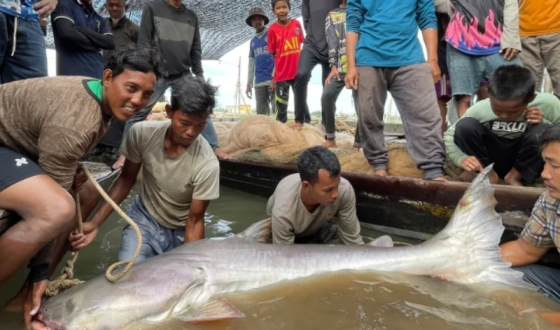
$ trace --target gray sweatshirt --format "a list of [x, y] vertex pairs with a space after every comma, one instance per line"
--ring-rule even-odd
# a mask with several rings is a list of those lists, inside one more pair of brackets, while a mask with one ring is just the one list
[[301, 199], [301, 190], [302, 184], [300, 175], [296, 173], [286, 177], [278, 185], [274, 193], [270, 198], [267, 204], [267, 212], [272, 219], [272, 235], [274, 244], [293, 244], [296, 236], [303, 237], [314, 235], [330, 220], [336, 221], [338, 225], [338, 233], [342, 242], [347, 245], [364, 244], [360, 232], [360, 224], [356, 214], [356, 205], [355, 193], [351, 185], [346, 179], [342, 178], [338, 187], [339, 191], [338, 198], [333, 204], [321, 205], [312, 213], [307, 210]]
[[176, 8], [170, 5], [167, 0], [157, 0], [146, 3], [143, 10], [138, 43], [139, 45], [157, 48], [161, 52], [161, 57], [160, 61], [161, 65], [160, 69], [164, 77], [176, 76], [191, 72], [197, 76], [203, 76], [201, 42], [199, 21], [197, 16], [193, 11], [188, 9], [183, 4], [180, 8]]
[[307, 35], [305, 39], [305, 46], [309, 48], [315, 56], [325, 63], [328, 63], [328, 47], [325, 32], [325, 20], [330, 11], [341, 6], [341, 0], [302, 0], [302, 13], [305, 31]]

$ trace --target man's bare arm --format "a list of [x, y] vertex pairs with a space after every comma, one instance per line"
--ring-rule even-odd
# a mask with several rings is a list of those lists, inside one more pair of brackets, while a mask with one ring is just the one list
[[527, 242], [520, 237], [518, 240], [505, 243], [500, 246], [502, 258], [503, 260], [512, 264], [512, 266], [522, 266], [535, 263], [540, 260], [543, 255], [548, 251], [548, 249], [538, 248]]
[[192, 242], [197, 240], [204, 239], [204, 215], [209, 204], [209, 201], [193, 200], [190, 207], [189, 214], [186, 221], [185, 234], [185, 243]]

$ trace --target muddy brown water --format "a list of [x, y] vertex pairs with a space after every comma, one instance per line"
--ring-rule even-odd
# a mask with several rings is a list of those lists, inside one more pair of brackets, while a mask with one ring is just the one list
[[[555, 329], [530, 311], [560, 311], [560, 306], [537, 293], [526, 292], [494, 291], [478, 286], [465, 286], [430, 278], [397, 274], [377, 274], [358, 272], [347, 272], [288, 282], [249, 292], [229, 294], [223, 297], [247, 315], [243, 319], [194, 325], [174, 320], [157, 325], [139, 324], [131, 325], [124, 330], [216, 330], [330, 329], [337, 330], [357, 329], [361, 330], [388, 329]], [[206, 237], [226, 237], [241, 231], [251, 224], [266, 217], [266, 199], [223, 187], [220, 199], [211, 203], [206, 216]], [[115, 261], [119, 247], [124, 221], [114, 214], [106, 222], [90, 247], [81, 252], [75, 270], [75, 277], [85, 280], [101, 275], [109, 265]], [[26, 274], [22, 271], [0, 287], [0, 306], [4, 305], [19, 289]], [[24, 330], [20, 314], [0, 312], [0, 330]], [[377, 238], [381, 233], [363, 229], [363, 235]], [[122, 204], [125, 210], [129, 207], [135, 194], [135, 191]]]

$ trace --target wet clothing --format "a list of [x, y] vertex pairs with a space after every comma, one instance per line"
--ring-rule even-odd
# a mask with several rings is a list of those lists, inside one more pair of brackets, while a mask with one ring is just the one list
[[[115, 45], [115, 49], [128, 44], [136, 44], [138, 41], [139, 30], [139, 26], [126, 17], [123, 17], [114, 25], [111, 18], [106, 18], [105, 21], [106, 24], [110, 29], [114, 39]], [[103, 53], [104, 61], [106, 64], [112, 54], [112, 50], [104, 50]]]
[[200, 22], [195, 12], [187, 8], [183, 5], [179, 8], [175, 8], [165, 0], [158, 0], [145, 3], [142, 15], [138, 44], [149, 47], [154, 47], [159, 50], [161, 55], [160, 62], [160, 68], [161, 72], [164, 77], [170, 77], [184, 74], [191, 72], [197, 76], [203, 76], [202, 57], [202, 51], [200, 33]]
[[521, 46], [519, 36], [519, 12], [517, 0], [451, 0], [454, 10], [451, 14], [449, 25], [446, 32], [446, 41], [454, 48], [465, 54], [476, 55], [489, 55], [498, 53], [501, 49], [511, 48], [521, 50]]
[[375, 0], [356, 0], [348, 2], [347, 8], [347, 31], [358, 33], [360, 37], [356, 47], [356, 65], [361, 66], [394, 68], [426, 62], [418, 36], [418, 30], [437, 29], [437, 24], [433, 0], [405, 0], [397, 1]]
[[383, 122], [384, 108], [388, 92], [390, 92], [398, 109], [403, 122], [407, 139], [407, 150], [419, 168], [423, 170], [426, 179], [431, 179], [443, 176], [443, 168], [445, 160], [445, 152], [441, 135], [441, 117], [434, 87], [431, 67], [425, 63], [396, 68], [358, 67], [359, 78], [357, 96], [357, 110], [360, 136], [364, 154], [375, 170], [387, 170], [388, 155], [383, 132]]
[[58, 4], [51, 16], [53, 28], [53, 33], [57, 58], [56, 69], [57, 67], [57, 75], [81, 76], [101, 79], [104, 67], [103, 58], [101, 51], [104, 49], [114, 49], [114, 44], [112, 34], [104, 19], [96, 12], [91, 4], [82, 5], [76, 0], [59, 0]]
[[330, 67], [336, 66], [339, 73], [347, 73], [346, 43], [346, 8], [338, 8], [331, 11], [327, 17], [325, 23], [326, 37], [328, 45], [328, 54]]
[[[138, 262], [142, 261], [171, 250], [184, 244], [184, 239], [185, 231], [184, 227], [179, 229], [171, 229], [161, 225], [154, 218], [148, 211], [140, 196], [136, 196], [129, 210], [128, 215], [138, 226], [142, 235], [142, 246], [137, 261]], [[118, 255], [118, 261], [130, 260], [134, 255], [137, 244], [137, 239], [135, 231], [127, 224], [123, 230], [122, 239]]]
[[[530, 126], [526, 121], [524, 113], [514, 121], [506, 122], [497, 117], [492, 110], [490, 100], [486, 99], [477, 103], [468, 109], [463, 117], [454, 125], [448, 128], [444, 137], [448, 157], [455, 165], [460, 166], [464, 159], [468, 157], [455, 142], [455, 126], [465, 118], [473, 118], [497, 136], [509, 139], [517, 139], [524, 135]], [[553, 94], [538, 93], [533, 101], [527, 106], [537, 108], [544, 114], [543, 123], [548, 124], [554, 124], [560, 122], [560, 101]]]
[[[516, 138], [508, 138], [495, 135], [492, 128], [498, 125], [496, 121], [491, 127], [487, 127], [475, 118], [468, 117], [458, 121], [455, 126], [454, 144], [458, 146], [461, 151], [470, 156], [475, 156], [484, 168], [494, 163], [493, 168], [500, 178], [504, 178], [514, 167], [521, 174], [525, 183], [530, 184], [534, 183], [539, 177], [544, 165], [539, 149], [538, 137], [552, 125], [548, 124], [527, 125], [524, 121], [510, 126], [512, 130], [521, 130], [525, 125], [527, 127], [523, 135]], [[504, 129], [505, 125], [499, 128]]]
[[96, 145], [98, 141], [107, 129], [109, 120], [102, 112], [101, 105], [101, 96], [102, 86], [100, 81], [92, 80], [82, 77], [52, 77], [46, 78], [31, 79], [0, 85], [0, 144], [5, 146], [37, 162], [42, 169], [66, 190], [70, 189], [81, 158]]
[[213, 200], [219, 198], [219, 179], [220, 173], [219, 163], [212, 149], [206, 140], [201, 136], [197, 137], [181, 154], [173, 158], [166, 155], [163, 146], [165, 135], [170, 125], [170, 120], [165, 121], [149, 121], [139, 123], [133, 126], [125, 139], [121, 153], [130, 161], [142, 165], [142, 178], [140, 196], [148, 212], [161, 226], [171, 229], [184, 229], [189, 212], [190, 205], [193, 200]]
[[279, 82], [292, 80], [295, 78], [298, 68], [298, 63], [301, 51], [301, 46], [304, 41], [303, 31], [300, 23], [295, 19], [291, 19], [287, 26], [283, 26], [276, 22], [272, 23], [268, 31], [268, 50], [274, 57], [275, 65], [273, 78], [275, 82]]
[[25, 79], [45, 77], [48, 75], [45, 40], [38, 20], [32, 20], [22, 19], [17, 16], [6, 14], [2, 9], [0, 0], [0, 84], [3, 84]]
[[281, 181], [268, 201], [267, 206], [267, 213], [272, 219], [273, 244], [293, 244], [296, 237], [306, 237], [314, 235], [318, 232], [330, 221], [336, 221], [338, 225], [338, 233], [342, 242], [346, 244], [364, 244], [360, 234], [360, 224], [356, 214], [356, 203], [354, 190], [348, 181], [342, 177], [339, 185], [338, 198], [333, 204], [318, 206], [314, 212], [309, 212], [304, 205], [301, 198], [301, 192], [302, 182], [299, 174], [292, 174]]
[[523, 279], [524, 281], [534, 285], [538, 288], [538, 292], [542, 293], [549, 298], [558, 302], [560, 302], [560, 270], [536, 264], [518, 267], [513, 267], [512, 269], [522, 272], [524, 274]]

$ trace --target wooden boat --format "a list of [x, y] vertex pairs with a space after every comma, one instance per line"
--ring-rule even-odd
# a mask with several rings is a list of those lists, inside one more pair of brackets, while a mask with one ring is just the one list
[[[357, 196], [357, 214], [363, 226], [387, 233], [420, 241], [425, 240], [441, 230], [447, 223], [459, 200], [470, 184], [459, 182], [443, 183], [423, 180], [394, 177], [381, 177], [355, 173], [343, 172], [343, 176], [352, 184]], [[267, 197], [271, 195], [279, 181], [286, 176], [297, 172], [296, 166], [282, 166], [226, 160], [220, 160], [221, 170], [221, 183], [232, 188]], [[496, 185], [495, 196], [498, 202], [496, 209], [502, 216], [506, 231], [502, 240], [513, 240], [522, 231], [535, 203], [545, 189], [525, 187], [524, 188]]]

